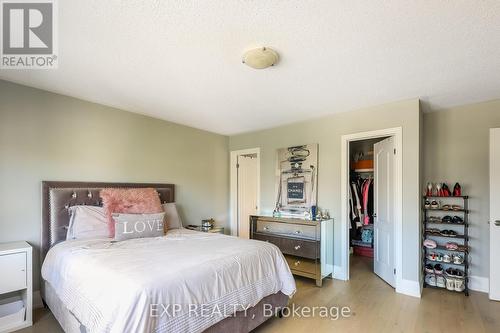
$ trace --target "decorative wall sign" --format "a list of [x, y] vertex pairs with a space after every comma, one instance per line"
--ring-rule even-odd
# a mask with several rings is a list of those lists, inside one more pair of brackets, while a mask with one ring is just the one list
[[317, 176], [318, 148], [317, 144], [304, 145], [278, 149], [277, 154], [277, 196], [275, 208], [275, 212], [284, 215], [303, 217], [310, 217], [311, 206], [316, 206], [317, 196]]

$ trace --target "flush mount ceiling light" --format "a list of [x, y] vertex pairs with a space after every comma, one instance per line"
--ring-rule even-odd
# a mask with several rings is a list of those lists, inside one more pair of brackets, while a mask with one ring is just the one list
[[278, 53], [270, 48], [264, 47], [253, 49], [244, 53], [243, 57], [242, 62], [251, 67], [255, 69], [263, 69], [272, 66], [276, 64], [279, 58]]

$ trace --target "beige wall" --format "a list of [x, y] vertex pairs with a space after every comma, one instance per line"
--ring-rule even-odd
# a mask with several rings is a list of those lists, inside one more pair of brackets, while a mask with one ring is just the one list
[[425, 152], [424, 161], [424, 181], [438, 182], [445, 181], [451, 188], [457, 180], [461, 185], [464, 194], [470, 195], [471, 223], [470, 231], [471, 259], [471, 276], [489, 277], [489, 234], [487, 221], [489, 220], [489, 128], [500, 127], [500, 99], [489, 102], [463, 106], [424, 114], [424, 148]]
[[403, 272], [402, 277], [407, 280], [418, 281], [420, 272], [419, 251], [419, 223], [421, 186], [419, 182], [419, 156], [420, 142], [419, 135], [420, 119], [419, 103], [418, 98], [400, 102], [369, 108], [358, 111], [339, 114], [272, 129], [231, 136], [229, 145], [231, 150], [261, 147], [261, 208], [263, 213], [270, 213], [273, 209], [275, 197], [275, 175], [276, 149], [299, 144], [319, 143], [318, 188], [318, 204], [321, 208], [328, 209], [335, 220], [334, 242], [335, 244], [334, 265], [341, 265], [340, 250], [340, 217], [341, 135], [373, 130], [396, 127], [403, 127], [403, 245]]
[[[40, 239], [40, 181], [46, 180], [141, 182], [163, 182], [176, 184], [176, 199], [181, 208], [185, 223], [199, 223], [201, 218], [214, 217], [220, 225], [226, 225], [228, 210], [228, 138], [223, 136], [71, 98], [6, 82], [0, 80], [0, 241], [26, 240], [37, 247]], [[34, 255], [35, 272], [39, 271], [38, 254], [37, 250]], [[39, 286], [37, 272], [34, 277], [36, 290]]]

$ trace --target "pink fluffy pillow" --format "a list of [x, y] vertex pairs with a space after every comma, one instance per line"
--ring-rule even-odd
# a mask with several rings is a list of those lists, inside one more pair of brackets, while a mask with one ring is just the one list
[[115, 236], [115, 222], [111, 215], [114, 213], [121, 213], [142, 214], [159, 213], [163, 212], [160, 199], [156, 190], [152, 188], [108, 188], [100, 191], [100, 195], [102, 199], [103, 205], [108, 221], [108, 226], [111, 238]]

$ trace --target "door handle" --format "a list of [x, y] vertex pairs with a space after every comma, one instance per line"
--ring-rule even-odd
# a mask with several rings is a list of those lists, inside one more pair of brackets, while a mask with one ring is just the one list
[[494, 222], [495, 226], [500, 226], [500, 220], [497, 220]]

